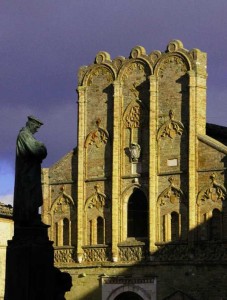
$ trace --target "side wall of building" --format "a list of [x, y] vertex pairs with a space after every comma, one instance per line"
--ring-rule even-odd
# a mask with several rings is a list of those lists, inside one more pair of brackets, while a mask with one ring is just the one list
[[12, 207], [0, 203], [0, 299], [4, 299], [5, 283], [5, 275], [6, 257], [7, 241], [11, 239], [12, 239], [14, 226], [12, 218]]

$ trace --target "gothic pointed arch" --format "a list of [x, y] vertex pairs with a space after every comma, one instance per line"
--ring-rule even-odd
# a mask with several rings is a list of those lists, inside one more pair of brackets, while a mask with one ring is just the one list
[[95, 191], [86, 201], [85, 204], [85, 209], [86, 211], [90, 209], [95, 208], [101, 212], [104, 207], [106, 203], [106, 195], [100, 191], [100, 187], [97, 183], [94, 187]]
[[128, 204], [129, 200], [133, 193], [137, 192], [135, 191], [140, 191], [144, 196], [147, 200], [148, 198], [148, 191], [140, 186], [140, 184], [135, 184], [137, 183], [129, 185], [122, 193], [121, 198], [121, 212], [122, 212], [120, 216], [121, 232], [120, 231], [121, 241], [126, 241], [126, 240], [128, 236]]
[[65, 192], [65, 188], [63, 185], [60, 189], [60, 191], [59, 195], [53, 202], [50, 209], [53, 213], [53, 210], [56, 214], [56, 212], [60, 212], [62, 213], [66, 212], [67, 208], [70, 206], [75, 208], [75, 205], [73, 200], [71, 196]]
[[216, 176], [214, 172], [210, 177], [210, 184], [209, 184], [201, 190], [198, 194], [197, 201], [197, 205], [202, 208], [200, 209], [203, 211], [208, 210], [211, 208], [217, 208], [222, 209], [223, 201], [225, 201], [227, 196], [227, 193], [225, 187], [216, 181]]
[[94, 85], [95, 85], [97, 80], [101, 79], [103, 84], [107, 84], [113, 81], [116, 77], [116, 69], [114, 65], [112, 63], [111, 58], [109, 53], [104, 51], [99, 51], [101, 52], [98, 52], [95, 59], [95, 63], [87, 68], [82, 68], [84, 69], [80, 70], [81, 80], [80, 79], [81, 85], [89, 86]]
[[[157, 113], [158, 117], [157, 122], [157, 128], [159, 128], [157, 132], [158, 150], [158, 170], [160, 173], [173, 171], [178, 172], [186, 172], [188, 169], [188, 137], [185, 133], [185, 128], [189, 128], [189, 101], [190, 97], [189, 90], [189, 77], [188, 73], [193, 67], [192, 62], [193, 60], [191, 55], [187, 50], [183, 48], [183, 44], [177, 40], [173, 40], [168, 44], [166, 52], [161, 55], [155, 65], [154, 73], [157, 79], [158, 98], [157, 107]], [[167, 149], [173, 149], [171, 152], [171, 158]], [[171, 159], [174, 159], [174, 164], [171, 163]]]
[[51, 234], [53, 241], [54, 239], [55, 246], [69, 246], [75, 244], [75, 232], [76, 228], [75, 211], [75, 204], [71, 196], [65, 192], [65, 186], [62, 186], [60, 189], [59, 195], [54, 201], [51, 206], [50, 210], [51, 220]]
[[95, 147], [99, 148], [103, 146], [107, 143], [109, 136], [109, 135], [108, 131], [100, 126], [101, 120], [102, 119], [98, 118], [97, 119], [95, 123], [96, 123], [97, 128], [91, 131], [90, 131], [85, 140], [84, 147], [87, 148], [90, 146], [94, 145]]
[[159, 196], [157, 202], [157, 229], [158, 227], [157, 236], [157, 240], [160, 242], [167, 242], [183, 240], [187, 239], [188, 221], [188, 205], [187, 200], [182, 190], [175, 185], [173, 177], [169, 177], [169, 187], [164, 190]]
[[106, 210], [108, 206], [107, 199], [106, 195], [100, 191], [100, 187], [97, 183], [94, 187], [94, 193], [89, 197], [88, 198], [85, 203], [85, 238], [86, 239], [85, 244], [88, 245], [105, 244], [105, 233], [106, 229], [105, 218], [105, 210]]
[[227, 197], [227, 192], [224, 186], [216, 181], [216, 174], [212, 173], [210, 177], [210, 183], [202, 189], [200, 191], [198, 194], [197, 199], [198, 222], [200, 225], [198, 229], [199, 233], [199, 238], [202, 240], [221, 240], [226, 237], [227, 223], [226, 219], [227, 217], [227, 212], [224, 203]]
[[135, 189], [128, 199], [127, 214], [127, 237], [130, 238], [132, 237], [137, 238], [147, 238], [148, 236], [148, 202], [146, 197], [144, 193], [139, 189]]
[[[150, 93], [150, 75], [153, 74], [153, 68], [150, 60], [149, 60], [145, 50], [143, 47], [137, 46], [131, 50], [131, 59], [124, 61], [118, 75], [118, 82], [120, 83], [121, 95], [120, 102], [121, 100], [121, 131], [122, 129], [121, 140], [122, 146], [125, 151], [122, 154], [123, 171], [124, 175], [134, 174], [135, 172], [130, 162], [129, 148], [133, 144], [137, 144], [140, 146], [142, 155], [146, 157], [149, 152], [147, 140], [149, 140], [149, 131], [148, 126], [144, 125], [149, 123]], [[141, 158], [137, 165], [134, 166], [137, 172], [148, 172], [148, 167], [141, 155]]]
[[184, 125], [181, 122], [174, 119], [174, 114], [172, 110], [170, 110], [169, 113], [169, 120], [164, 123], [159, 129], [158, 132], [157, 137], [158, 141], [160, 138], [168, 137], [172, 139], [178, 134], [178, 135], [182, 135], [184, 129]]

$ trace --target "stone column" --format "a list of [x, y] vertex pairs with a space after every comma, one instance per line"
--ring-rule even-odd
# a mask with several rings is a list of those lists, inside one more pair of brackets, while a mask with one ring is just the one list
[[78, 86], [78, 93], [79, 97], [78, 102], [78, 138], [77, 136], [78, 141], [77, 145], [78, 149], [78, 168], [77, 177], [78, 175], [77, 182], [77, 258], [78, 262], [81, 262], [83, 253], [82, 247], [83, 243], [83, 236], [84, 232], [83, 221], [83, 211], [85, 195], [84, 176], [85, 168], [84, 170], [85, 150], [84, 146], [85, 134], [85, 126], [86, 114], [85, 116], [86, 108], [86, 87], [82, 86]]
[[42, 219], [45, 224], [51, 225], [51, 219], [49, 213], [51, 205], [50, 187], [49, 182], [49, 168], [42, 168], [42, 188], [43, 198], [42, 215]]
[[113, 123], [113, 155], [112, 178], [112, 257], [113, 261], [118, 261], [118, 253], [119, 231], [119, 217], [118, 210], [119, 212], [120, 194], [120, 173], [121, 175], [120, 168], [120, 128], [121, 120], [120, 118], [121, 114], [120, 110], [121, 104], [121, 92], [122, 90], [120, 82], [116, 81], [114, 83], [114, 100]]
[[196, 77], [194, 71], [188, 71], [189, 79], [189, 129], [190, 127], [189, 136], [189, 159], [188, 178], [189, 210], [189, 242], [193, 244], [194, 238], [194, 231], [196, 227], [196, 189], [197, 178], [196, 169], [196, 152], [197, 148], [196, 146], [197, 142], [196, 123], [196, 101], [200, 99], [196, 99]]
[[189, 190], [189, 241], [193, 243], [195, 236], [195, 231], [197, 226], [196, 209], [196, 200], [198, 192], [198, 175], [197, 171], [198, 149], [198, 134], [206, 134], [206, 82], [207, 74], [206, 69], [207, 57], [206, 53], [202, 52], [198, 49], [194, 49], [192, 53], [195, 61], [195, 70], [188, 71], [189, 79], [189, 129], [190, 127], [189, 136], [189, 171], [188, 178], [189, 182], [188, 186]]
[[157, 129], [156, 131], [157, 109], [157, 79], [155, 75], [150, 75], [150, 97], [149, 130], [150, 135], [149, 144], [149, 150], [150, 148], [149, 157], [149, 252], [151, 256], [156, 250], [155, 241], [156, 243], [156, 231], [159, 229], [155, 227], [157, 226], [156, 218], [157, 196], [157, 140], [156, 135]]

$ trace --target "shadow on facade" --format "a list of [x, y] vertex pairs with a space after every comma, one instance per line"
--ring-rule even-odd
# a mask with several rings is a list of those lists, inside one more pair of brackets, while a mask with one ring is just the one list
[[[95, 300], [144, 299], [144, 300], [157, 298], [143, 298], [134, 287], [139, 286], [141, 282], [136, 284], [135, 279], [147, 279], [152, 278], [157, 280], [157, 284], [156, 288], [158, 300], [222, 300], [227, 299], [227, 289], [226, 285], [227, 275], [227, 241], [223, 239], [225, 223], [226, 214], [222, 212], [218, 213], [215, 209], [211, 218], [190, 232], [190, 236], [194, 237], [194, 241], [182, 241], [180, 235], [178, 241], [162, 243], [156, 244], [158, 250], [150, 256], [148, 252], [147, 245], [139, 246], [134, 244], [128, 244], [129, 253], [133, 253], [132, 250], [134, 247], [134, 256], [132, 254], [118, 262], [112, 263], [109, 256], [109, 261], [101, 262], [88, 262], [65, 264], [61, 264], [61, 269], [70, 273], [73, 279], [74, 285], [71, 291], [67, 295], [66, 299]], [[115, 278], [126, 279], [119, 294], [116, 293], [115, 297], [102, 298], [103, 282], [103, 278]], [[134, 293], [134, 298], [130, 298], [133, 294]], [[120, 287], [116, 284], [116, 289]]]

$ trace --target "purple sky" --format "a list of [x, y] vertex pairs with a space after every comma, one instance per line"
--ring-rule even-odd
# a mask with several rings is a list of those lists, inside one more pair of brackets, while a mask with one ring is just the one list
[[15, 141], [19, 130], [25, 124], [27, 115], [32, 114], [43, 120], [44, 125], [36, 136], [46, 144], [49, 155], [43, 164], [44, 168], [51, 165], [76, 146], [76, 124], [77, 120], [76, 107], [77, 95], [75, 91], [77, 84], [77, 71], [80, 66], [91, 64], [99, 51], [108, 51], [113, 59], [119, 55], [128, 57], [132, 48], [137, 45], [144, 46], [148, 53], [154, 50], [165, 51], [167, 45], [171, 39], [180, 39], [187, 49], [197, 48], [208, 53], [207, 122], [214, 123], [227, 126], [227, 56], [227, 0], [83, 0], [0, 0], [0, 102], [1, 106], [0, 115], [1, 137], [0, 158], [0, 201], [7, 203], [12, 201], [14, 174]]

